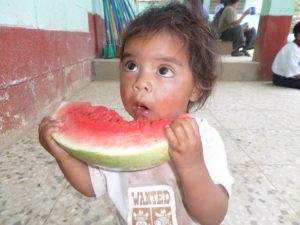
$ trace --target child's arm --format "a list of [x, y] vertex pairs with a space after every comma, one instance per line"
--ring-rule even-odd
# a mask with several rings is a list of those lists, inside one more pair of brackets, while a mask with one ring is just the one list
[[41, 122], [39, 128], [39, 140], [41, 144], [56, 160], [65, 177], [76, 190], [89, 197], [95, 196], [92, 185], [89, 173], [87, 164], [75, 158], [59, 147], [53, 139], [52, 140], [51, 134], [57, 130], [60, 125], [58, 121], [54, 120], [49, 117], [45, 117]]
[[213, 224], [220, 224], [224, 218], [226, 214], [228, 206], [228, 195], [224, 188], [220, 185], [215, 184], [211, 179], [205, 164], [203, 154], [198, 125], [195, 119], [189, 118], [182, 118], [176, 120], [168, 127], [166, 132], [170, 147], [170, 154], [180, 179], [180, 183], [182, 190], [184, 202], [190, 215], [198, 222], [204, 225]]

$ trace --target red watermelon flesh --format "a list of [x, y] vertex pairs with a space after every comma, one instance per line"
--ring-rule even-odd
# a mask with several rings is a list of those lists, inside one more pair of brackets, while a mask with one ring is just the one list
[[168, 145], [165, 135], [165, 126], [172, 121], [165, 119], [153, 122], [143, 121], [139, 120], [135, 121], [125, 121], [118, 113], [103, 106], [93, 106], [87, 102], [64, 102], [58, 109], [54, 116], [57, 120], [61, 121], [63, 125], [60, 130], [52, 135], [55, 141], [67, 151], [71, 154], [87, 163], [114, 170], [124, 170], [128, 171], [145, 169], [157, 166], [169, 160]]

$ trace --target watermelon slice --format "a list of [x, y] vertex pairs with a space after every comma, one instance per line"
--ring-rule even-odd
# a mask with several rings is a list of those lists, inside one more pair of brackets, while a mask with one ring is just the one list
[[157, 166], [169, 160], [168, 145], [165, 135], [164, 127], [172, 121], [165, 119], [153, 122], [141, 121], [125, 121], [118, 113], [103, 106], [93, 106], [87, 102], [64, 102], [55, 113], [54, 118], [62, 122], [62, 126], [57, 133], [56, 131], [52, 136], [57, 143], [65, 150], [74, 156], [90, 164], [99, 166], [107, 169], [121, 171], [130, 171], [146, 169]]

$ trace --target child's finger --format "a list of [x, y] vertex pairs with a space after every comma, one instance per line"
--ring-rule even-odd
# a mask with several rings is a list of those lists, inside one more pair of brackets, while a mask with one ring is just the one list
[[61, 122], [54, 119], [50, 117], [47, 117], [43, 118], [43, 119], [39, 125], [39, 129], [38, 129], [40, 133], [43, 130], [47, 129], [51, 127], [58, 127], [58, 128], [62, 126], [62, 123]]
[[45, 147], [47, 144], [48, 143], [52, 140], [51, 134], [57, 130], [57, 128], [56, 127], [52, 127], [46, 128], [48, 127], [43, 127], [39, 133], [39, 140], [41, 144]]
[[50, 120], [55, 120], [50, 116], [46, 116], [41, 120], [41, 124], [42, 123], [46, 122]]
[[41, 144], [44, 148], [47, 148], [50, 142], [51, 144], [52, 140], [51, 134], [57, 131], [60, 127], [60, 122], [57, 121], [50, 117], [44, 117], [39, 125], [38, 131], [39, 133], [39, 140]]
[[176, 119], [170, 126], [171, 130], [172, 129], [175, 139], [176, 137], [176, 141], [177, 147], [178, 147], [185, 143], [188, 138], [187, 128], [186, 128], [182, 119]]
[[199, 135], [199, 127], [197, 122], [197, 118], [192, 118], [187, 121], [187, 125], [185, 125], [190, 127], [186, 128], [188, 133], [189, 138], [191, 136]]
[[174, 132], [170, 126], [168, 124], [166, 127], [166, 135], [170, 146], [173, 147], [178, 145], [179, 144], [176, 136]]
[[196, 133], [197, 133], [198, 127], [197, 123], [195, 119], [191, 117], [187, 117], [183, 119], [178, 119], [176, 122], [178, 127], [183, 130], [182, 135], [178, 136], [178, 138], [182, 138], [182, 140], [188, 140], [189, 138], [193, 138]]

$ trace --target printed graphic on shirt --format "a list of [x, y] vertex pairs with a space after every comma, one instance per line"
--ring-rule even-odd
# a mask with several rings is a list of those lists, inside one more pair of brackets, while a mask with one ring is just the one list
[[128, 224], [133, 225], [177, 225], [176, 212], [175, 198], [174, 193], [171, 187], [166, 185], [160, 185], [156, 186], [136, 187], [128, 188], [129, 207]]

